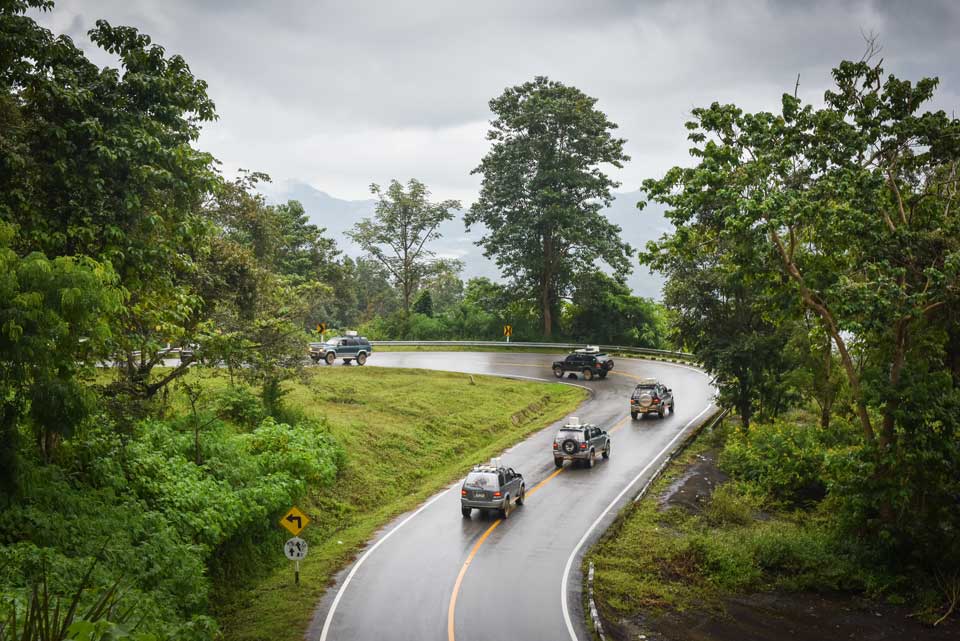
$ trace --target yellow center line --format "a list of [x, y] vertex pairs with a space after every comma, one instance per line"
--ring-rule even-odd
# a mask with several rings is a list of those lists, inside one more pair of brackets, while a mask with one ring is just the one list
[[472, 549], [461, 569], [456, 579], [451, 598], [448, 610], [448, 637], [449, 641], [455, 641], [454, 628], [456, 602], [460, 587], [465, 574], [471, 562], [482, 544], [492, 532], [503, 520], [497, 519], [483, 534]]
[[[466, 572], [481, 546], [491, 533], [502, 523], [502, 519], [497, 519], [481, 536], [471, 550], [459, 572], [454, 585], [448, 609], [448, 641], [455, 641], [455, 611], [458, 595]], [[563, 472], [565, 468], [559, 468], [531, 489], [525, 493], [525, 497], [529, 497], [550, 481]], [[623, 417], [607, 432], [611, 433], [623, 426], [629, 417]]]

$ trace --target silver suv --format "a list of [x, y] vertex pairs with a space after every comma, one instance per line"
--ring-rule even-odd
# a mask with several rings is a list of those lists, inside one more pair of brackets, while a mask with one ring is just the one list
[[525, 482], [522, 475], [511, 468], [501, 466], [498, 459], [494, 459], [490, 465], [477, 465], [467, 476], [461, 488], [461, 510], [463, 517], [469, 518], [473, 509], [490, 510], [498, 510], [501, 519], [508, 518], [511, 504], [523, 505], [525, 497]]
[[553, 442], [553, 454], [556, 467], [561, 468], [565, 460], [584, 463], [589, 467], [593, 467], [598, 453], [605, 459], [610, 458], [611, 442], [608, 432], [590, 424], [580, 424], [578, 417], [571, 417], [566, 425], [560, 428]]

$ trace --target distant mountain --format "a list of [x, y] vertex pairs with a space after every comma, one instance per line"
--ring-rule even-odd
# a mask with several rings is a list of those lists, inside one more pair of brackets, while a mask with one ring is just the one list
[[[363, 252], [344, 234], [358, 221], [373, 214], [376, 200], [342, 200], [301, 181], [288, 181], [278, 184], [268, 184], [262, 191], [269, 201], [276, 203], [298, 199], [313, 223], [326, 229], [347, 255], [358, 256]], [[605, 213], [611, 221], [621, 227], [624, 239], [636, 249], [643, 249], [647, 241], [655, 239], [673, 228], [663, 216], [662, 209], [649, 206], [643, 211], [636, 210], [636, 203], [640, 198], [639, 192], [615, 194], [615, 200]], [[474, 244], [483, 234], [476, 228], [469, 233], [464, 230], [461, 216], [441, 225], [442, 237], [431, 246], [438, 256], [462, 259], [465, 264], [464, 278], [485, 276], [496, 280], [500, 279], [500, 272], [494, 262], [484, 257], [482, 250]], [[663, 282], [661, 276], [649, 274], [646, 269], [637, 264], [628, 282], [635, 294], [658, 299]]]

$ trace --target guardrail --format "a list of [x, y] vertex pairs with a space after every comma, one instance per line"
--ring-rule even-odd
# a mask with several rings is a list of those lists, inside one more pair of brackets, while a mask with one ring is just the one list
[[[412, 341], [392, 340], [376, 341], [371, 339], [371, 343], [374, 347], [378, 345], [389, 346], [415, 346], [434, 347], [451, 346], [479, 347], [516, 348], [555, 348], [559, 350], [566, 350], [583, 349], [584, 343], [522, 342], [490, 341]], [[695, 355], [688, 353], [626, 346], [610, 345], [597, 345], [601, 352], [610, 352], [631, 353], [635, 354], [682, 360], [696, 360]]]

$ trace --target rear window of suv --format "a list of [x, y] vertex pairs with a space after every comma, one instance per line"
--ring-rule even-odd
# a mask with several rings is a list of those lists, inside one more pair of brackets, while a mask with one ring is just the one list
[[499, 487], [498, 477], [495, 473], [481, 472], [471, 472], [466, 478], [464, 484], [465, 486], [485, 488], [495, 488]]
[[571, 429], [561, 428], [558, 434], [558, 438], [575, 438], [579, 437], [582, 438], [583, 434], [583, 428]]

